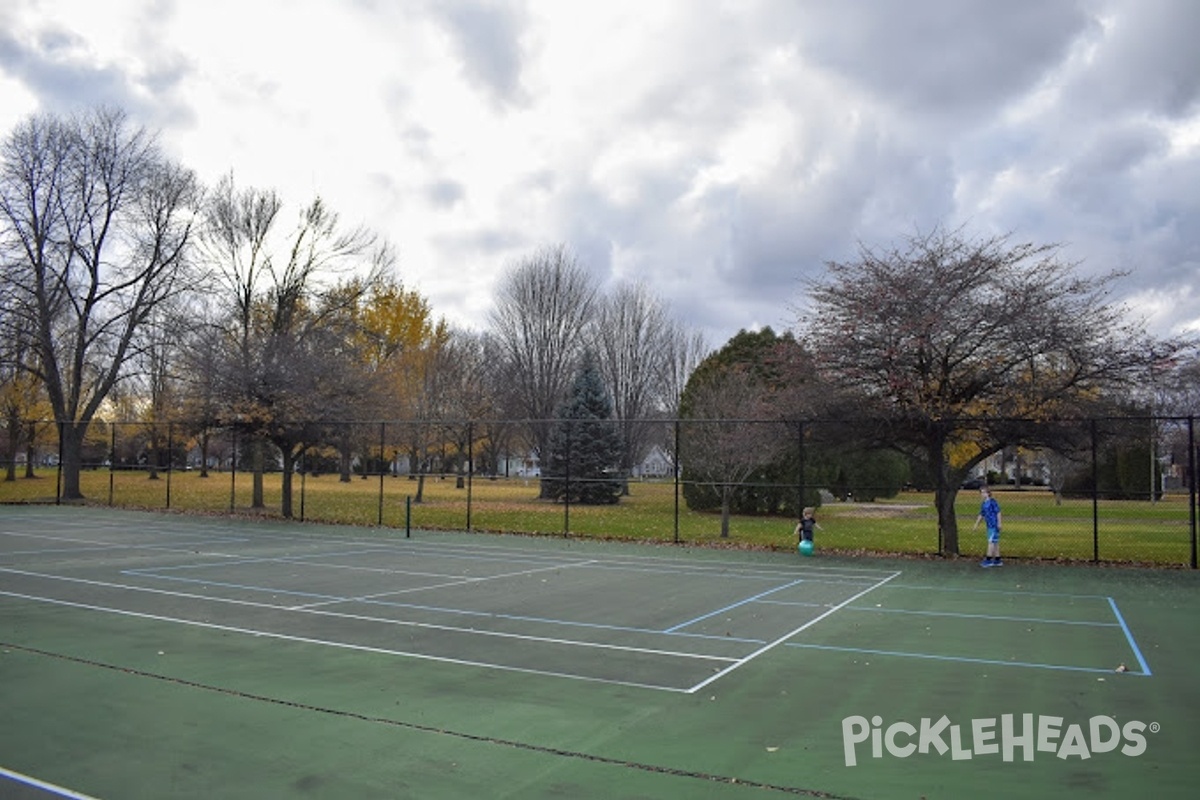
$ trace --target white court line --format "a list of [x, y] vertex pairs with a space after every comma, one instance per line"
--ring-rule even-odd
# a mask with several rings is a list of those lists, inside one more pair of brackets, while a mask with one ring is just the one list
[[[396, 538], [364, 538], [321, 535], [317, 532], [292, 532], [256, 531], [248, 538], [244, 528], [171, 520], [175, 528], [187, 528], [202, 536], [230, 537], [225, 541], [260, 544], [269, 541], [352, 544], [392, 553], [422, 552], [444, 557], [509, 560], [533, 560], [587, 558], [595, 569], [635, 569], [658, 568], [674, 574], [687, 574], [695, 570], [698, 574], [749, 577], [795, 577], [797, 567], [776, 564], [681, 558], [672, 556], [608, 555], [602, 559], [591, 558], [591, 554], [541, 549], [516, 549], [500, 545], [471, 542], [438, 541]], [[882, 569], [805, 563], [800, 570], [811, 581], [839, 577], [847, 582], [876, 580], [889, 572]], [[66, 522], [61, 524], [72, 527], [84, 527], [90, 531], [96, 530], [96, 523]], [[155, 536], [176, 536], [185, 534], [154, 531], [148, 533]], [[275, 559], [320, 557], [320, 554], [281, 557]], [[41, 516], [27, 515], [24, 519], [41, 520]], [[115, 527], [120, 532], [128, 531], [128, 527]], [[251, 558], [229, 554], [233, 558]], [[79, 540], [94, 544], [95, 540]], [[227, 555], [208, 553], [204, 555]]]
[[3, 557], [18, 555], [53, 555], [68, 554], [87, 551], [110, 551], [145, 550], [192, 553], [194, 547], [216, 544], [224, 545], [249, 542], [246, 538], [228, 536], [216, 538], [202, 538], [198, 535], [196, 539], [168, 540], [157, 543], [138, 544], [98, 542], [93, 539], [88, 539], [42, 534], [7, 531], [0, 531], [0, 536], [20, 537], [82, 546], [22, 551], [13, 551], [2, 553]]
[[[679, 687], [658, 685], [535, 669], [446, 657], [414, 652], [325, 640], [177, 618], [24, 594], [0, 590], [0, 596], [6, 596], [87, 610], [202, 628], [369, 653], [404, 657], [451, 664], [600, 683], [675, 692], [685, 692]], [[687, 657], [699, 657], [692, 654], [678, 654]], [[382, 622], [390, 620], [364, 618]], [[582, 644], [577, 642], [565, 642], [569, 644]], [[720, 660], [715, 657], [706, 657], [711, 659]]]
[[[863, 587], [865, 581], [874, 581], [847, 603], [895, 578], [898, 573], [833, 565], [786, 566], [748, 562], [729, 562], [633, 555], [598, 559], [592, 558], [572, 564], [571, 558], [581, 558], [584, 554], [552, 550], [531, 552], [495, 546], [481, 547], [477, 544], [438, 543], [382, 542], [375, 540], [340, 540], [343, 546], [360, 544], [371, 550], [394, 553], [398, 555], [432, 555], [436, 557], [471, 557], [550, 563], [546, 570], [586, 563], [590, 568], [654, 572], [679, 575], [697, 575], [756, 580], [804, 577], [809, 582], [840, 583]], [[312, 613], [334, 617], [512, 638], [590, 648], [619, 650], [688, 659], [703, 659], [733, 664], [689, 691], [693, 691], [776, 646], [778, 641], [770, 643], [743, 659], [698, 655], [694, 653], [587, 643], [564, 639], [485, 631], [450, 625], [433, 625], [361, 615], [354, 615], [298, 606], [294, 613]], [[42, 578], [90, 583], [114, 588], [243, 605], [286, 612], [289, 608], [275, 604], [233, 600], [117, 583], [108, 583], [29, 572]], [[516, 671], [675, 691], [685, 691], [678, 687], [657, 686], [537, 670], [516, 668]], [[379, 650], [409, 657], [467, 664], [486, 668], [515, 669], [494, 664], [463, 661], [419, 653]], [[307, 544], [330, 542], [327, 537], [268, 534], [254, 538]], [[293, 555], [274, 558], [245, 559], [249, 561], [283, 561], [297, 557]], [[305, 554], [303, 564], [314, 566], [313, 559], [319, 559], [324, 554]], [[188, 620], [163, 618], [181, 624], [204, 625]], [[317, 641], [330, 646], [358, 647], [344, 643]], [[291, 637], [267, 632], [249, 631], [255, 635]], [[153, 574], [153, 568], [132, 571], [132, 574]], [[813, 624], [838, 608], [834, 608], [809, 623]], [[132, 613], [119, 610], [95, 607], [113, 613]], [[792, 636], [809, 626], [805, 625], [782, 638]], [[49, 602], [57, 602], [51, 598], [43, 598]]]
[[[589, 558], [600, 568], [622, 569], [634, 566], [680, 567], [705, 573], [735, 574], [739, 572], [749, 572], [768, 575], [795, 575], [796, 568], [776, 565], [660, 556], [643, 556], [631, 554], [608, 556], [602, 560], [591, 559], [589, 554], [552, 550], [516, 549], [500, 545], [471, 542], [435, 541], [398, 538], [365, 539], [356, 537], [329, 536], [316, 533], [286, 533], [254, 530], [249, 538], [242, 527], [196, 524], [185, 525], [182, 521], [172, 520], [174, 527], [193, 529], [200, 535], [235, 537], [233, 541], [259, 544], [270, 540], [290, 542], [355, 544], [377, 549], [400, 553], [416, 550], [432, 552], [443, 557], [489, 558], [514, 560]], [[818, 564], [804, 564], [803, 571], [805, 575], [824, 572], [841, 573], [840, 577], [872, 580], [886, 574], [887, 570]], [[70, 527], [83, 527], [90, 531], [98, 529], [95, 523], [68, 522], [63, 524]], [[175, 536], [184, 534], [170, 534], [154, 531], [149, 534], [157, 536]], [[118, 532], [128, 532], [128, 527], [115, 527]], [[42, 520], [37, 516], [29, 516], [30, 520]]]
[[[358, 596], [315, 603], [297, 605], [289, 607], [299, 610], [304, 610], [344, 602], [368, 601], [400, 594], [412, 593], [455, 586], [480, 583], [495, 580], [586, 566], [593, 562], [583, 562], [553, 565], [488, 576], [461, 578], [450, 580], [444, 583]], [[391, 574], [417, 575], [427, 577], [435, 577], [452, 578], [453, 576], [390, 570], [377, 570]], [[317, 566], [347, 569], [361, 569], [357, 567], [342, 565], [319, 565]]]
[[[220, 552], [205, 552], [199, 554], [227, 559], [240, 559], [240, 563], [285, 563], [301, 565], [307, 564], [310, 559], [346, 557], [351, 556], [373, 555], [382, 552], [392, 553], [388, 548], [363, 546], [351, 550], [341, 550], [322, 552], [294, 554], [254, 556]], [[152, 569], [162, 571], [179, 571], [193, 569], [201, 569], [213, 566], [225, 567], [240, 565], [226, 560], [217, 562], [200, 562], [185, 564], [167, 565], [138, 569]], [[382, 569], [369, 567], [359, 567], [366, 571], [388, 571]], [[239, 540], [246, 543], [253, 543], [253, 540]], [[323, 566], [340, 566], [335, 563]]]
[[0, 766], [0, 777], [5, 777], [19, 783], [49, 792], [57, 796], [71, 800], [99, 800], [91, 796], [49, 783]]
[[[363, 595], [342, 596], [314, 595], [327, 598], [319, 602], [297, 604], [287, 607], [298, 610], [355, 601], [367, 601], [389, 596], [478, 583], [499, 579], [592, 565], [591, 561], [564, 562], [523, 570], [487, 576], [467, 577], [438, 573], [349, 565], [345, 564], [313, 562], [307, 558], [279, 557], [164, 567], [148, 567], [122, 570], [121, 574], [132, 575], [160, 580], [235, 588], [279, 594], [293, 594], [315, 596], [309, 593], [272, 587], [225, 583], [201, 578], [181, 578], [163, 574], [167, 572], [214, 567], [221, 568], [251, 564], [284, 564], [314, 568], [347, 570], [379, 574], [445, 579], [445, 582]], [[310, 558], [325, 557], [329, 554], [318, 554]], [[359, 553], [338, 553], [337, 555], [351, 555]]]
[[[762, 640], [686, 633], [667, 634], [660, 629], [586, 623], [567, 620], [495, 613], [452, 608], [443, 608], [373, 599], [366, 595], [361, 598], [330, 598], [333, 604], [356, 601], [392, 608], [408, 608], [481, 618], [490, 618], [549, 624], [563, 627], [607, 630], [683, 638], [710, 639], [726, 642], [735, 641], [757, 644]], [[82, 583], [124, 590], [143, 592], [187, 599], [284, 611], [293, 609], [304, 610], [304, 604], [291, 606], [134, 585], [108, 582], [0, 567], [0, 571], [48, 579]], [[239, 586], [196, 579], [182, 579], [165, 576], [147, 575], [162, 580], [204, 585], [246, 589], [262, 593], [292, 595], [298, 592], [259, 586]], [[357, 618], [350, 614], [317, 610], [312, 613], [351, 618]], [[400, 621], [373, 617], [356, 617], [362, 619], [399, 624]], [[451, 630], [485, 634], [474, 628], [455, 628]], [[691, 651], [672, 655], [692, 657]], [[122, 574], [141, 574], [137, 571], [126, 571]], [[385, 596], [398, 592], [388, 592]]]
[[[817, 650], [831, 652], [841, 652], [883, 656], [920, 659], [963, 664], [977, 664], [1023, 668], [1030, 668], [1054, 671], [1112, 674], [1113, 669], [1108, 667], [1103, 668], [1016, 661], [973, 657], [885, 650], [878, 649], [823, 645], [798, 642], [788, 642], [787, 647]], [[1129, 676], [1142, 676], [1143, 673], [1129, 672]]]
[[[905, 609], [890, 609], [848, 606], [847, 611], [972, 619], [994, 622], [1018, 622], [1022, 624], [1077, 626], [1091, 628], [1121, 628], [1143, 671], [1126, 673], [1132, 676], [1149, 677], [1151, 672], [1112, 598], [1105, 597], [1118, 622], [1088, 621], [1046, 618]], [[842, 652], [924, 659], [949, 662], [992, 665], [1104, 674], [1112, 672], [1112, 668], [1103, 668], [996, 659], [845, 646], [821, 645], [802, 642], [790, 642], [785, 646], [834, 652]], [[1100, 596], [1056, 593], [1029, 593], [1044, 597], [1082, 599], [1095, 599]], [[967, 592], [996, 593], [1019, 595], [1024, 593], [1007, 590], [981, 590], [963, 589]], [[915, 587], [892, 584], [889, 589]], [[784, 605], [810, 605], [787, 603]], [[761, 601], [768, 603], [779, 601]]]
[[[145, 533], [150, 536], [163, 537], [162, 543], [143, 545], [99, 545], [100, 548], [125, 549], [172, 550], [168, 545], [185, 546], [187, 541], [171, 541], [171, 537], [186, 536], [217, 536], [217, 541], [209, 540], [208, 544], [223, 544], [274, 541], [306, 544], [336, 542], [360, 545], [370, 550], [405, 555], [431, 555], [446, 557], [538, 561], [550, 559], [569, 559], [575, 554], [553, 550], [522, 551], [496, 545], [463, 542], [396, 539], [366, 539], [322, 536], [318, 533], [256, 531], [254, 540], [247, 539], [241, 529], [220, 526], [215, 529], [204, 524], [183, 526], [177, 534], [154, 529]], [[592, 568], [620, 570], [659, 571], [682, 575], [692, 574], [742, 578], [793, 577], [798, 573], [796, 567], [784, 567], [779, 565], [683, 559], [676, 557], [621, 555], [594, 562]], [[858, 584], [883, 574], [882, 570], [818, 564], [804, 564], [801, 568], [808, 582]], [[1058, 597], [1112, 600], [1102, 595], [1061, 593], [1057, 592], [1015, 592], [1010, 590], [900, 584], [890, 583], [889, 589], [906, 589], [1042, 597]], [[97, 545], [96, 540], [67, 538], [3, 530], [0, 534]], [[204, 600], [235, 603], [239, 601], [173, 592], [161, 593], [183, 597], [197, 597]], [[319, 559], [323, 554], [252, 560], [287, 562], [291, 559]], [[63, 527], [77, 527], [95, 531], [95, 523], [66, 523]], [[1090, 624], [1066, 621], [1030, 618], [1031, 622], [1074, 624]], [[1142, 662], [1141, 654], [1126, 627], [1126, 634], [1137, 658]], [[248, 560], [246, 556], [206, 553], [206, 555]], [[362, 601], [371, 602], [373, 597], [384, 597], [393, 592], [362, 596]], [[838, 607], [846, 610], [879, 610], [848, 607], [843, 603]], [[244, 603], [267, 608], [280, 608], [271, 604]], [[21, 519], [41, 520], [41, 516], [27, 515]], [[149, 591], [159, 591], [138, 587], [121, 587]], [[1117, 611], [1118, 626], [1125, 627]], [[1115, 623], [1090, 623], [1108, 627]], [[920, 613], [888, 609], [897, 613]], [[65, 552], [50, 550], [47, 555]], [[877, 587], [872, 586], [865, 589], [864, 594]], [[772, 603], [779, 602], [764, 599], [759, 602]], [[769, 649], [778, 643], [772, 643], [762, 649]], [[946, 616], [957, 616], [946, 612], [939, 613]], [[891, 575], [884, 582], [890, 581], [896, 575]], [[112, 528], [123, 532], [128, 528]], [[313, 566], [344, 566], [317, 564]], [[134, 574], [147, 571], [133, 570]], [[210, 566], [223, 566], [215, 562]]]
[[[619, 560], [542, 555], [531, 558], [511, 553], [503, 558], [491, 555], [447, 554], [432, 550], [433, 557], [452, 558], [474, 561], [488, 560], [510, 562], [522, 561], [547, 564], [545, 571], [570, 567], [587, 567], [591, 569], [632, 572], [646, 572], [676, 576], [695, 576], [760, 580], [777, 580], [781, 578], [795, 578], [796, 570], [760, 569], [750, 565], [732, 569], [727, 566], [703, 568], [693, 562], [689, 565], [623, 563]], [[293, 555], [251, 557], [205, 551], [205, 556], [216, 556], [235, 560], [220, 562], [204, 562], [156, 567], [142, 567], [124, 570], [125, 573], [168, 579], [163, 573], [215, 567], [221, 568], [246, 564], [275, 563], [377, 573], [445, 578], [458, 577], [447, 573], [385, 568], [320, 561], [319, 559], [341, 556], [352, 556], [382, 552], [395, 555], [411, 555], [403, 550], [379, 547], [369, 547], [363, 550]], [[858, 576], [851, 570], [836, 569], [834, 573], [818, 573], [802, 572], [803, 580], [815, 583], [860, 585], [877, 580], [882, 572]], [[430, 553], [412, 554], [419, 558]], [[522, 573], [506, 573], [501, 575], [517, 575]], [[419, 591], [420, 587], [403, 591]]]
[[[1054, 624], [1088, 627], [1119, 627], [1119, 623], [1097, 621], [1003, 615], [957, 612], [948, 612], [910, 609], [848, 606], [845, 610], [858, 612], [971, 619], [1027, 623]], [[761, 600], [762, 603], [788, 606], [793, 605], [814, 605], [803, 603], [795, 603], [767, 600]]]
[[769, 595], [800, 584], [806, 581], [802, 579], [796, 579], [785, 584], [771, 588], [753, 596], [747, 597], [725, 606], [665, 629], [665, 633], [675, 633], [690, 626], [748, 604], [756, 602]]
[[901, 574], [901, 572], [895, 572], [876, 584], [854, 595], [792, 631], [787, 633], [737, 661], [687, 690], [687, 693], [692, 694], [779, 645], [874, 590], [884, 585]]
[[[0, 572], [96, 586], [241, 605], [286, 613], [306, 614], [399, 626], [462, 633], [483, 636], [614, 651], [702, 660], [727, 662], [733, 660], [729, 657], [601, 643], [529, 635], [395, 619], [316, 609], [293, 608], [272, 604], [232, 600], [86, 579], [52, 575], [0, 567]], [[180, 618], [151, 615], [103, 606], [97, 606], [0, 590], [0, 596], [11, 596], [116, 613], [187, 624], [205, 626], [210, 624]], [[250, 630], [258, 635], [276, 635], [282, 638], [295, 638], [290, 636]], [[212, 627], [229, 630], [240, 630], [214, 624]], [[325, 640], [299, 639], [303, 641], [321, 642]], [[340, 643], [324, 642], [339, 647]]]
[[[0, 536], [7, 536], [94, 545], [120, 548], [144, 545], [131, 545], [126, 543], [99, 541], [93, 538], [80, 538], [44, 533], [33, 533], [24, 531], [0, 530]], [[246, 535], [222, 534], [201, 531], [193, 532], [182, 532], [176, 533], [157, 533], [152, 535], [168, 538], [188, 536], [214, 538], [223, 542], [243, 542], [252, 541]], [[127, 533], [128, 529], [118, 529], [122, 533]], [[88, 528], [89, 531], [94, 530], [93, 526]]]
[[889, 588], [896, 589], [913, 590], [922, 592], [937, 591], [970, 594], [997, 594], [1018, 597], [1042, 597], [1084, 599], [1106, 600], [1108, 596], [1097, 594], [1080, 594], [1060, 592], [1050, 592], [1004, 589], [992, 589], [972, 587], [925, 585], [895, 584]]

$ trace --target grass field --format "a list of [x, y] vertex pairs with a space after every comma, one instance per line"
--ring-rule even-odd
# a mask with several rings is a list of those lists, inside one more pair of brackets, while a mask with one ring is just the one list
[[[356, 477], [345, 483], [335, 475], [297, 476], [294, 485], [294, 516], [303, 520], [400, 529], [410, 526], [431, 529], [558, 535], [638, 541], [655, 541], [785, 550], [794, 547], [793, 520], [774, 517], [735, 516], [731, 521], [729, 539], [721, 540], [719, 514], [691, 512], [676, 494], [673, 482], [636, 482], [617, 506], [565, 506], [539, 501], [537, 480], [476, 478], [468, 488], [457, 488], [454, 478], [427, 477], [421, 503], [409, 503], [418, 491], [417, 481], [403, 477]], [[1070, 499], [1057, 503], [1049, 491], [1028, 489], [998, 492], [1004, 515], [1003, 551], [1007, 557], [1075, 560], [1184, 566], [1192, 562], [1191, 512], [1188, 495], [1168, 495], [1160, 501], [1099, 501], [1094, 524], [1092, 500]], [[198, 512], [277, 515], [280, 507], [280, 475], [271, 473], [264, 478], [264, 509], [251, 509], [251, 477], [247, 474], [179, 472], [150, 479], [145, 471], [85, 471], [80, 479], [88, 502], [113, 506]], [[875, 503], [829, 503], [819, 510], [818, 546], [824, 551], [930, 555], [938, 550], [936, 514], [931, 493], [907, 492]], [[0, 483], [0, 502], [54, 502], [57, 476], [49, 470], [33, 478]], [[961, 554], [976, 557], [983, 551], [983, 532], [971, 530], [978, 508], [978, 493], [964, 489], [957, 498]]]

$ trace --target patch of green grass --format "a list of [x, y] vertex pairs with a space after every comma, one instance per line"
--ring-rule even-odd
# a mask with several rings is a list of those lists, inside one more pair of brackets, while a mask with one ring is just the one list
[[[562, 536], [567, 529], [572, 536], [753, 548], [794, 549], [794, 520], [776, 517], [732, 516], [729, 539], [720, 538], [720, 514], [691, 512], [670, 482], [632, 482], [629, 495], [613, 506], [565, 506], [540, 500], [537, 480], [476, 478], [460, 488], [453, 477], [427, 476], [418, 497], [419, 481], [406, 477], [355, 476], [346, 483], [336, 475], [295, 476], [293, 483], [293, 517], [306, 520], [394, 529], [446, 529]], [[1057, 499], [1045, 490], [998, 491], [1003, 511], [1003, 552], [1010, 557], [1070, 559], [1110, 561], [1184, 565], [1190, 563], [1191, 541], [1190, 509], [1187, 495], [1170, 495], [1159, 501], [1102, 501], [1095, 505], [1100, 524], [1093, 524], [1093, 502], [1086, 499]], [[150, 479], [147, 472], [94, 470], [81, 473], [82, 492], [93, 504], [207, 513], [251, 513], [278, 517], [282, 494], [280, 474], [263, 477], [263, 508], [253, 509], [251, 474], [177, 472]], [[910, 492], [874, 503], [832, 503], [819, 509], [818, 551], [932, 554], [938, 550], [937, 517], [931, 493]], [[0, 482], [0, 502], [54, 502], [57, 488], [56, 472], [44, 471], [35, 478]], [[983, 554], [984, 530], [971, 530], [980, 505], [976, 492], [962, 491], [957, 500], [960, 552], [969, 557]]]

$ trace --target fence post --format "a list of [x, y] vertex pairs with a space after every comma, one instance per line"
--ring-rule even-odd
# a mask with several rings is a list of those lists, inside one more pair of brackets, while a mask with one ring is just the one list
[[61, 420], [56, 420], [56, 425], [58, 433], [58, 456], [56, 470], [55, 505], [61, 505], [62, 493], [63, 454], [64, 452], [63, 441], [64, 425]]
[[564, 494], [564, 528], [563, 535], [567, 538], [570, 534], [570, 526], [569, 522], [571, 499], [570, 501], [571, 481], [571, 461], [573, 437], [574, 433], [571, 419], [566, 421], [566, 439], [567, 441], [565, 463]]
[[108, 504], [111, 508], [114, 504], [114, 491], [116, 460], [117, 455], [116, 450], [117, 425], [114, 421], [112, 428], [110, 438], [111, 446], [109, 462], [109, 489]]
[[680, 483], [681, 479], [680, 458], [680, 422], [678, 418], [674, 420], [674, 450], [672, 460], [673, 464], [674, 492], [674, 531], [673, 535], [674, 543], [678, 544], [680, 540]]
[[797, 483], [798, 491], [796, 511], [796, 518], [798, 522], [803, 516], [803, 509], [805, 505], [805, 459], [804, 436], [804, 421], [800, 419], [797, 423], [798, 467], [798, 478]]
[[236, 485], [239, 433], [236, 426], [233, 431], [232, 442], [231, 465], [230, 508], [230, 512], [234, 511], [236, 507]]
[[386, 444], [386, 422], [380, 422], [380, 428], [379, 451], [380, 455], [379, 464], [380, 469], [378, 501], [377, 516], [377, 525], [383, 527], [385, 474], [384, 461], [384, 456]]
[[171, 495], [173, 468], [173, 422], [168, 422], [167, 470], [166, 487], [166, 508], [169, 510], [171, 506]]
[[306, 445], [301, 451], [299, 460], [300, 468], [300, 511], [299, 516], [301, 522], [305, 521], [306, 495], [307, 455], [308, 446]]
[[1092, 418], [1090, 422], [1091, 452], [1092, 460], [1092, 489], [1093, 523], [1093, 562], [1098, 564], [1099, 560], [1098, 544], [1099, 530], [1098, 485], [1098, 448], [1096, 419]]
[[472, 530], [473, 476], [474, 472], [473, 447], [473, 422], [468, 422], [467, 427], [467, 486], [466, 529], [468, 533]]
[[1189, 485], [1189, 506], [1191, 541], [1190, 565], [1192, 569], [1197, 569], [1197, 496], [1198, 484], [1196, 472], [1197, 464], [1197, 447], [1194, 432], [1194, 416], [1188, 416], [1188, 436], [1189, 448], [1188, 463]]

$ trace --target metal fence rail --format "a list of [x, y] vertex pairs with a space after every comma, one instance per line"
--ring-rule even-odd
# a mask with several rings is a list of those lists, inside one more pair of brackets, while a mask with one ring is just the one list
[[[558, 450], [541, 459], [531, 446], [531, 420], [407, 420], [303, 423], [287, 426], [295, 435], [285, 451], [279, 441], [245, 425], [201, 426], [183, 421], [94, 423], [83, 455], [89, 501], [190, 511], [252, 513], [409, 529], [413, 527], [655, 538], [676, 542], [719, 540], [774, 547], [788, 540], [791, 525], [805, 506], [818, 507], [829, 531], [824, 540], [835, 549], [935, 554], [944, 551], [943, 533], [928, 503], [941, 477], [923, 471], [921, 461], [888, 446], [880, 420], [546, 420], [536, 423], [560, 430]], [[1006, 552], [1019, 557], [1197, 566], [1197, 449], [1194, 417], [1126, 417], [1089, 419], [1007, 420], [1009, 445], [956, 477], [959, 553], [980, 551], [979, 537], [968, 529], [979, 505], [973, 491], [981, 483], [995, 488], [1004, 508]], [[42, 441], [10, 455], [10, 475], [17, 460], [37, 459], [44, 468], [59, 465], [52, 423], [22, 422], [23, 430], [43, 429]], [[597, 472], [588, 449], [603, 433], [621, 445]], [[947, 454], [952, 466], [971, 460], [971, 425], [967, 423]], [[647, 531], [626, 531], [633, 516]], [[585, 502], [597, 496], [613, 498], [610, 503]], [[12, 492], [0, 483], [0, 502]]]

